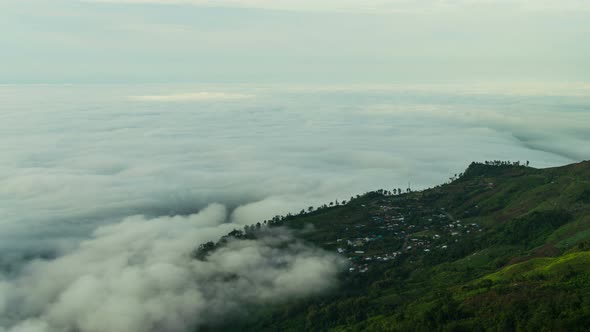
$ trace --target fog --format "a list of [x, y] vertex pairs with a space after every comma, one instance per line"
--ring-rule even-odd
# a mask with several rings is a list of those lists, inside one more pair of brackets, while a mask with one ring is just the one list
[[[0, 132], [2, 150], [0, 163], [0, 331], [180, 331], [217, 320], [219, 316], [240, 312], [245, 306], [322, 293], [333, 288], [342, 263], [335, 255], [298, 242], [286, 231], [268, 235], [260, 241], [236, 241], [204, 262], [191, 259], [189, 253], [202, 242], [215, 240], [231, 230], [272, 217], [376, 189], [407, 188], [419, 189], [440, 184], [475, 160], [527, 160], [535, 167], [550, 167], [587, 159], [590, 154], [590, 138], [587, 134], [590, 102], [587, 86], [485, 88], [463, 87], [345, 87], [201, 85], [0, 85]], [[289, 244], [280, 248], [275, 241]]]
[[73, 251], [50, 261], [37, 260], [30, 263], [18, 278], [0, 284], [0, 323], [11, 331], [189, 331], [204, 323], [212, 324], [232, 314], [246, 312], [251, 305], [281, 301], [324, 292], [335, 287], [337, 274], [343, 265], [342, 258], [304, 245], [294, 240], [291, 234], [282, 230], [273, 230], [259, 240], [232, 241], [224, 248], [215, 252], [205, 261], [196, 260], [190, 256], [195, 244], [221, 234], [222, 230], [229, 231], [230, 225], [223, 225], [226, 211], [223, 206], [216, 204], [206, 208], [200, 213], [186, 217], [164, 217], [148, 220], [142, 217], [129, 217], [118, 223], [100, 227], [94, 231], [91, 238], [84, 241]]

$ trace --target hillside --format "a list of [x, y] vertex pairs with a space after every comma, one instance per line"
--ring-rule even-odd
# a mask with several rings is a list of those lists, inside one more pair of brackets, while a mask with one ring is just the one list
[[[590, 161], [556, 168], [537, 169], [515, 163], [487, 162], [473, 164], [449, 183], [419, 192], [381, 190], [354, 197], [347, 201], [314, 209], [310, 207], [297, 216], [276, 217], [259, 225], [233, 232], [232, 237], [254, 237], [266, 227], [282, 226], [293, 229], [314, 228], [299, 234], [304, 240], [347, 257], [349, 262], [338, 290], [328, 295], [286, 304], [258, 308], [236, 321], [202, 329], [237, 331], [395, 331], [419, 330], [478, 331], [542, 330], [565, 331], [586, 330], [590, 323]], [[198, 259], [206, 259], [208, 253], [223, 245], [226, 239], [216, 244], [211, 243], [201, 246], [196, 255]]]

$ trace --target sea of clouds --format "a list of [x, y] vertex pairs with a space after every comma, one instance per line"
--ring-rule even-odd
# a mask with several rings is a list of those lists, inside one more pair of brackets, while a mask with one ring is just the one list
[[216, 239], [234, 229], [282, 214], [381, 188], [423, 188], [441, 183], [475, 160], [529, 160], [534, 167], [548, 167], [584, 160], [590, 155], [588, 87], [552, 89], [499, 89], [415, 87], [331, 87], [285, 86], [256, 88], [239, 86], [7, 85], [0, 87], [0, 134], [2, 150], [0, 157], [0, 331], [184, 331], [240, 311], [245, 305], [283, 301], [332, 289], [343, 264], [335, 255], [298, 242], [286, 230], [271, 234], [260, 241], [236, 241], [204, 262], [192, 259], [189, 253], [201, 243]]

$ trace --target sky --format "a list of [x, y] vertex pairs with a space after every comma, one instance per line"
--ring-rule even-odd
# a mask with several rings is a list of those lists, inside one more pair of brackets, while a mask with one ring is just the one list
[[205, 261], [194, 260], [190, 254], [197, 246], [243, 226], [377, 189], [407, 188], [422, 189], [441, 184], [476, 160], [528, 160], [533, 167], [552, 167], [582, 161], [590, 157], [590, 42], [590, 5], [585, 1], [545, 1], [257, 0], [18, 0], [0, 1], [0, 294], [0, 332], [186, 331], [250, 313], [256, 306], [284, 302], [337, 290], [339, 273], [346, 267], [340, 256], [298, 241], [296, 233], [283, 229], [268, 230], [258, 241], [233, 241]]
[[0, 83], [254, 83], [392, 83], [503, 82], [587, 82], [590, 75], [590, 44], [583, 42], [590, 31], [590, 6], [587, 1], [517, 0], [510, 1], [424, 0], [347, 0], [343, 1], [261, 0], [136, 0], [5, 0], [0, 3], [3, 32], [0, 36], [4, 51], [0, 55]]

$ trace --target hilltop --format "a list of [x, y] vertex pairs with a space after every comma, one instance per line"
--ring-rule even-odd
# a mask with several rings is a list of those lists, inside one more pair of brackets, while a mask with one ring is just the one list
[[329, 331], [486, 330], [547, 330], [568, 331], [583, 330], [590, 325], [590, 165], [588, 161], [556, 168], [538, 169], [515, 163], [495, 162], [473, 163], [462, 173], [451, 178], [449, 183], [418, 192], [398, 189], [371, 192], [317, 208], [309, 207], [296, 216], [280, 216], [242, 230], [236, 230], [216, 243], [203, 244], [195, 253], [196, 259], [207, 259], [207, 255], [232, 238], [254, 238], [267, 227], [284, 227], [297, 230], [308, 229], [299, 235], [303, 240], [346, 257], [349, 262], [337, 292], [324, 296], [271, 307], [262, 307], [240, 321], [202, 329], [237, 331]]

